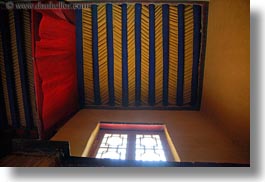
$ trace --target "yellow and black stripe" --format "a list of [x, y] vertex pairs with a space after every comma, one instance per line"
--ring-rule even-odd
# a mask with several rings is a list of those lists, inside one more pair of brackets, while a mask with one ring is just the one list
[[83, 66], [84, 72], [85, 106], [128, 106], [128, 108], [136, 106], [169, 107], [192, 107], [200, 101], [192, 102], [192, 95], [198, 93], [198, 85], [194, 87], [198, 81], [198, 70], [200, 66], [199, 57], [201, 53], [200, 49], [201, 29], [198, 25], [202, 23], [201, 14], [201, 6], [190, 3], [180, 4], [142, 4], [138, 3], [134, 4], [107, 4], [91, 5], [91, 8], [83, 9], [82, 19], [83, 23]]
[[[85, 47], [83, 50], [83, 59], [86, 60], [91, 60], [93, 59], [92, 54], [92, 24], [91, 20], [92, 18], [91, 13], [91, 9], [89, 8], [87, 9], [85, 9], [81, 12], [83, 13], [82, 17], [83, 33], [83, 47]], [[84, 75], [84, 93], [85, 103], [86, 105], [90, 105], [94, 103], [94, 96], [93, 87], [94, 89], [93, 80], [93, 66], [92, 61], [85, 61], [83, 65], [84, 73], [87, 73], [85, 74]]]
[[135, 11], [134, 6], [127, 6], [127, 12], [128, 16], [127, 21], [128, 31], [127, 29], [128, 43], [128, 103], [129, 105], [133, 105], [135, 102], [135, 67], [136, 69], [135, 62], [135, 21]]
[[33, 67], [31, 51], [31, 32], [30, 28], [31, 24], [30, 11], [26, 10], [1, 10], [1, 33], [0, 44], [1, 42], [0, 51], [1, 63], [0, 65], [2, 90], [1, 90], [3, 97], [3, 102], [1, 102], [1, 108], [5, 109], [6, 120], [0, 120], [5, 128], [24, 129], [27, 131], [35, 131], [38, 123], [38, 115], [36, 110], [33, 75]]
[[185, 31], [185, 43], [184, 41], [185, 56], [184, 60], [185, 60], [184, 67], [184, 71], [185, 77], [184, 77], [183, 96], [183, 104], [189, 104], [191, 100], [191, 84], [192, 76], [193, 56], [193, 38], [194, 30], [193, 23], [194, 25], [193, 18], [193, 6], [191, 5], [186, 5], [185, 7], [185, 11], [184, 15], [185, 19], [184, 21]]

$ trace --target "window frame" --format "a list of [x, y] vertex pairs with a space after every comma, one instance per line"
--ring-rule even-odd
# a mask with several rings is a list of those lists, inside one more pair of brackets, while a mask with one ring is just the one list
[[[129, 124], [127, 123], [122, 125], [118, 123], [117, 124], [113, 123], [109, 124], [104, 123], [102, 128], [100, 127], [97, 135], [93, 143], [92, 147], [90, 151], [89, 157], [96, 158], [97, 153], [100, 147], [102, 141], [105, 134], [127, 134], [127, 139], [126, 156], [125, 160], [132, 160], [136, 161], [135, 159], [136, 147], [135, 142], [136, 144], [136, 136], [137, 134], [144, 135], [159, 135], [163, 149], [166, 159], [165, 163], [166, 162], [170, 162], [174, 161], [174, 158], [171, 152], [170, 147], [167, 140], [164, 129], [164, 125], [160, 125], [140, 124]], [[108, 158], [104, 158], [102, 159], [106, 159]]]

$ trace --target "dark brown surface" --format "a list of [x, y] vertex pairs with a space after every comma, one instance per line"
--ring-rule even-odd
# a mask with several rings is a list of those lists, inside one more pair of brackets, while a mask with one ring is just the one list
[[[2, 146], [0, 151], [4, 148], [6, 152], [0, 157], [0, 167], [55, 167], [60, 166], [61, 159], [65, 157], [69, 157], [69, 146], [68, 142], [61, 142], [41, 140], [18, 139], [13, 139], [7, 144]], [[6, 150], [7, 147], [10, 150]]]
[[5, 156], [0, 158], [0, 167], [249, 167], [251, 164], [227, 163], [203, 162], [148, 162], [128, 160], [117, 160], [103, 159], [99, 159], [84, 157], [75, 157], [69, 156], [69, 151], [64, 142], [45, 141], [27, 140], [12, 140], [12, 147], [13, 151]]
[[34, 154], [25, 154], [21, 153], [23, 154], [10, 154], [0, 159], [0, 166], [3, 167], [55, 167], [59, 165], [59, 161], [57, 156], [55, 155]]

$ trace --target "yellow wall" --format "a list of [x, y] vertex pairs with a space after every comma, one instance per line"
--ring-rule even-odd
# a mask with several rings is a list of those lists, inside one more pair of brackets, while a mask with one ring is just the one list
[[200, 112], [196, 111], [157, 111], [147, 110], [149, 111], [141, 110], [136, 111], [128, 110], [97, 110], [85, 109], [78, 112], [74, 117], [70, 119], [52, 139], [52, 140], [63, 141], [70, 141], [71, 155], [76, 156], [82, 156], [82, 154], [85, 150], [87, 143], [91, 133], [96, 127], [98, 122], [102, 121], [135, 122], [141, 122], [162, 123], [166, 124], [169, 134], [171, 137], [181, 161], [186, 161], [225, 162], [231, 162], [248, 163], [248, 157], [236, 147], [223, 131], [218, 128], [215, 123], [202, 116]]
[[124, 111], [112, 110], [82, 110], [76, 115], [54, 136], [52, 140], [61, 140], [70, 142], [71, 154], [75, 156], [81, 156], [86, 147], [86, 145], [91, 133], [99, 121], [152, 122], [162, 122], [166, 124], [170, 135], [178, 153], [181, 161], [232, 162], [249, 163], [249, 151], [250, 99], [249, 69], [250, 65], [249, 38], [249, 1], [245, 0], [211, 0], [209, 4], [209, 15], [207, 45], [205, 68], [203, 91], [201, 111]]
[[250, 130], [250, 9], [248, 0], [210, 0], [209, 15], [206, 56], [202, 103], [201, 111], [215, 122], [229, 134], [234, 141], [234, 143], [239, 145], [247, 152], [249, 152]]

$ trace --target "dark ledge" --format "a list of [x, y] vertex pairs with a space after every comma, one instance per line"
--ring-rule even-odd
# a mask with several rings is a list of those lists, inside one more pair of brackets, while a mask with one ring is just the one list
[[100, 159], [91, 158], [75, 157], [74, 157], [70, 157], [65, 159], [62, 161], [62, 166], [65, 167], [250, 167], [250, 165], [248, 164], [225, 163], [204, 162], [151, 162], [123, 160]]
[[21, 154], [29, 156], [37, 154], [45, 155], [50, 156], [57, 156], [58, 162], [56, 162], [56, 167], [250, 167], [250, 164], [227, 163], [205, 162], [150, 162], [144, 161], [124, 160], [102, 159], [91, 158], [83, 157], [76, 157], [70, 156], [69, 142], [59, 141], [39, 140], [17, 139], [12, 139], [12, 149], [11, 153], [6, 155], [17, 154]]

